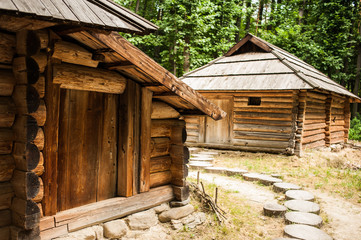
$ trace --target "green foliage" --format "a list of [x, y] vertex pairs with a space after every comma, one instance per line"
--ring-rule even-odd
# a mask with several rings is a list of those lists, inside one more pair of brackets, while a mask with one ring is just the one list
[[358, 112], [357, 115], [351, 120], [349, 134], [349, 139], [361, 141], [361, 116]]

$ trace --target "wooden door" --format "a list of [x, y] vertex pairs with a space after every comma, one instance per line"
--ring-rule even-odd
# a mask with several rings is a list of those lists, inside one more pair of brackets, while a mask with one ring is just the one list
[[116, 193], [116, 187], [117, 131], [117, 111], [118, 95], [92, 92], [61, 89], [61, 96], [59, 129], [58, 176], [57, 185], [58, 183], [58, 211], [64, 210], [90, 203], [114, 197]]
[[210, 99], [213, 103], [220, 107], [222, 110], [226, 111], [227, 115], [224, 119], [216, 121], [210, 118], [211, 117], [206, 117], [205, 124], [205, 143], [228, 144], [231, 140], [231, 122], [230, 122], [232, 114], [233, 101], [232, 98], [220, 98], [218, 99]]

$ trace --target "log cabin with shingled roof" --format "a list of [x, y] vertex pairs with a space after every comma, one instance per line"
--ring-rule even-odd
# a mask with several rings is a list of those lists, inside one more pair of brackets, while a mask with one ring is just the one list
[[190, 146], [195, 146], [226, 149], [294, 154], [301, 155], [303, 149], [319, 147], [337, 143], [343, 143], [347, 141], [350, 124], [350, 102], [360, 102], [360, 98], [351, 93], [342, 86], [333, 81], [327, 76], [293, 55], [251, 34], [247, 34], [244, 38], [230, 49], [226, 54], [195, 70], [185, 75], [180, 79], [226, 111], [228, 115], [222, 120], [217, 122], [203, 116], [190, 116], [185, 118], [188, 136], [186, 143]]
[[177, 78], [119, 35], [118, 31], [139, 34], [147, 34], [156, 30], [157, 26], [109, 0], [1, 0], [0, 5], [0, 218], [0, 238], [5, 240], [12, 239], [50, 239], [64, 234], [150, 208], [173, 199], [182, 201], [188, 198], [189, 193], [185, 178], [188, 174], [187, 165], [189, 153], [184, 144], [187, 136], [183, 117], [190, 115], [206, 115], [216, 120], [226, 116], [223, 111]]

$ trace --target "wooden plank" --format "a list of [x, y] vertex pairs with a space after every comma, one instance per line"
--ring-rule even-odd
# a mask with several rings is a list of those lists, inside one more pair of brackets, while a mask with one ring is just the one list
[[288, 145], [288, 141], [269, 141], [265, 140], [261, 141], [257, 140], [250, 140], [234, 139], [233, 141], [235, 145], [239, 146], [256, 147], [274, 148], [281, 149], [285, 149]]
[[117, 176], [116, 172], [117, 158], [117, 128], [118, 124], [117, 120], [118, 108], [118, 96], [113, 94], [104, 94], [103, 107], [102, 112], [103, 110], [102, 118], [100, 122], [101, 128], [102, 128], [101, 133], [100, 156], [100, 161], [99, 159], [98, 164], [97, 197], [97, 201], [99, 201], [110, 198], [116, 196], [116, 188]]
[[45, 8], [41, 2], [42, 1], [35, 1], [17, 0], [12, 0], [20, 12], [30, 13], [31, 14], [35, 14], [41, 16], [51, 17], [51, 15], [49, 11]]
[[239, 108], [241, 107], [234, 107], [233, 111], [234, 110], [236, 112], [255, 112], [272, 113], [287, 113], [291, 114], [292, 112], [292, 108], [259, 108], [255, 106], [253, 108], [245, 107]]
[[15, 54], [15, 44], [16, 42], [15, 35], [9, 34], [4, 33], [0, 32], [0, 61], [1, 63], [10, 64], [12, 63], [12, 60]]
[[170, 183], [172, 179], [172, 175], [171, 171], [164, 171], [162, 172], [158, 172], [150, 174], [150, 187], [152, 188], [160, 186], [169, 184]]
[[325, 139], [325, 135], [326, 137], [325, 133], [319, 133], [321, 134], [317, 134], [306, 137], [303, 137], [302, 142], [304, 144], [317, 141], [324, 139]]
[[[128, 198], [113, 198], [97, 203], [62, 212], [55, 215], [56, 226], [59, 226], [67, 224], [70, 232], [89, 226], [119, 218], [134, 213], [151, 208], [165, 202], [167, 202], [173, 199], [173, 191], [171, 186], [161, 186], [163, 187], [153, 188], [148, 192], [139, 194]], [[83, 212], [82, 208], [86, 209]]]
[[163, 156], [159, 157], [151, 158], [150, 163], [150, 173], [153, 174], [151, 173], [161, 172], [165, 171], [170, 170], [172, 160], [170, 156]]
[[4, 0], [0, 2], [0, 9], [9, 10], [13, 10], [17, 11], [18, 10], [17, 8], [11, 0]]
[[135, 47], [123, 38], [117, 33], [114, 32], [109, 35], [107, 35], [100, 33], [92, 33], [93, 35], [121, 55], [138, 67], [140, 69], [148, 74], [158, 82], [166, 86], [169, 90], [173, 92], [191, 104], [216, 120], [225, 117], [226, 114], [216, 106], [208, 101], [203, 96], [196, 92], [187, 85], [177, 79], [177, 78], [151, 59], [144, 53]]
[[234, 103], [234, 107], [237, 108], [248, 108], [251, 110], [254, 108], [292, 108], [292, 103], [278, 102], [262, 102], [262, 99], [261, 101], [261, 105], [258, 106], [248, 105], [248, 100], [247, 102], [243, 102], [235, 101]]
[[62, 1], [52, 0], [50, 0], [50, 1], [59, 11], [63, 17], [69, 20], [74, 21], [79, 21], [79, 20], [74, 14], [70, 8]]
[[319, 133], [324, 133], [326, 132], [324, 128], [320, 128], [322, 129], [317, 129], [309, 131], [303, 131], [303, 137], [307, 137], [312, 135], [321, 134]]
[[152, 109], [151, 118], [154, 119], [164, 119], [179, 118], [180, 116], [179, 112], [164, 102], [163, 102], [156, 101], [152, 102]]
[[268, 120], [287, 121], [291, 121], [292, 119], [292, 115], [290, 114], [269, 113], [261, 113], [243, 112], [234, 112], [234, 118], [253, 119]]
[[140, 192], [145, 192], [149, 191], [150, 187], [150, 166], [151, 144], [151, 125], [152, 103], [152, 92], [145, 88], [141, 88], [141, 114], [142, 116], [140, 124], [141, 131], [140, 138], [140, 154], [141, 152], [140, 159]]
[[326, 144], [325, 140], [320, 140], [318, 141], [313, 142], [311, 143], [305, 144], [301, 147], [304, 149], [316, 148], [317, 147], [325, 146]]
[[282, 141], [286, 141], [290, 139], [290, 134], [288, 133], [284, 133], [284, 134], [276, 132], [277, 133], [262, 132], [258, 132], [240, 131], [234, 131], [234, 138], [239, 139], [244, 139], [263, 140], [269, 140]]
[[8, 209], [11, 207], [11, 203], [14, 195], [14, 191], [10, 182], [3, 182], [1, 183], [0, 184], [0, 210]]
[[168, 155], [171, 145], [170, 139], [165, 137], [161, 137], [157, 138], [151, 138], [151, 157], [156, 157]]
[[60, 97], [60, 85], [53, 84], [52, 77], [52, 66], [50, 58], [48, 61], [48, 67], [45, 75], [46, 79], [45, 88], [46, 89], [45, 100], [46, 104], [49, 109], [46, 112], [46, 117], [47, 121], [44, 126], [45, 142], [45, 146], [43, 151], [44, 157], [44, 166], [45, 172], [43, 176], [43, 179], [45, 183], [44, 188], [44, 194], [45, 196], [42, 202], [44, 210], [44, 215], [54, 215], [57, 210], [57, 179], [58, 153], [59, 115]]
[[59, 236], [68, 234], [68, 230], [66, 225], [62, 226], [48, 229], [45, 230], [40, 233], [40, 236], [42, 240], [50, 240], [54, 238], [59, 237]]
[[[92, 17], [87, 15], [85, 11], [84, 6], [83, 4], [79, 3], [79, 1], [67, 0], [63, 0], [69, 10], [71, 10], [78, 20], [79, 21], [91, 24], [93, 24], [93, 19], [90, 18]], [[53, 0], [54, 3], [55, 0]], [[86, 7], [87, 9], [87, 6]]]
[[235, 123], [233, 129], [233, 131], [248, 131], [257, 132], [284, 133], [290, 133], [291, 131], [291, 127], [289, 126], [272, 126], [253, 124], [241, 124]]

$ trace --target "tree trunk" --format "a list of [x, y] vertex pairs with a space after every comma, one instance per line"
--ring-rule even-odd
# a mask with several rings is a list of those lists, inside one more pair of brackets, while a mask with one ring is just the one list
[[304, 14], [305, 12], [306, 0], [303, 0], [303, 2], [299, 9], [299, 24], [300, 26], [303, 22]]
[[267, 30], [272, 30], [273, 26], [272, 22], [274, 18], [275, 10], [275, 0], [271, 0], [271, 5], [270, 16], [269, 20], [270, 24], [267, 26]]
[[[357, 96], [358, 96], [360, 86], [361, 70], [361, 46], [359, 46], [358, 49], [357, 66], [356, 71], [356, 75], [354, 83], [353, 93]], [[356, 117], [355, 116], [358, 110], [358, 103], [353, 103], [352, 110], [352, 117]], [[361, 37], [361, 25], [359, 25], [359, 34]]]
[[259, 8], [256, 24], [256, 36], [257, 34], [259, 25], [263, 24], [262, 23], [263, 12], [264, 4], [264, 0], [260, 0], [259, 4]]
[[246, 17], [246, 24], [245, 28], [246, 32], [248, 32], [250, 27], [251, 17], [252, 14], [249, 9], [251, 8], [252, 0], [247, 0], [246, 5], [247, 12]]
[[185, 41], [185, 45], [183, 51], [183, 55], [184, 59], [183, 68], [184, 73], [185, 73], [189, 72], [190, 68], [190, 36], [188, 35], [186, 35], [184, 41]]
[[135, 12], [136, 14], [139, 10], [140, 0], [137, 0], [136, 5]]

